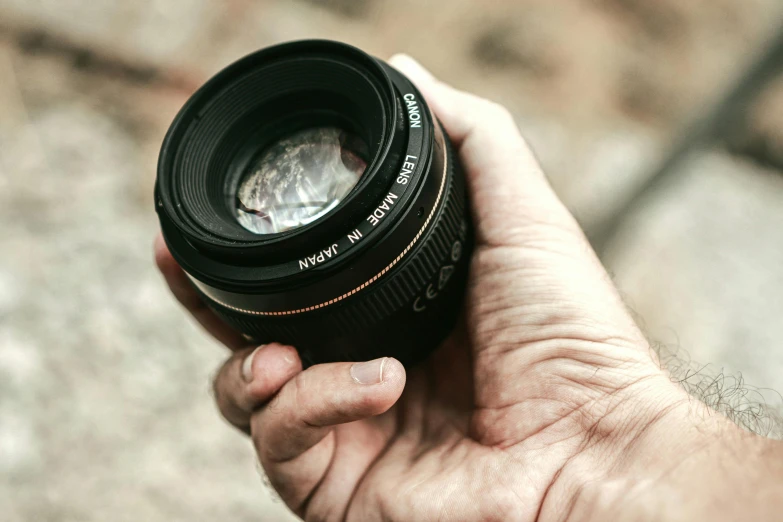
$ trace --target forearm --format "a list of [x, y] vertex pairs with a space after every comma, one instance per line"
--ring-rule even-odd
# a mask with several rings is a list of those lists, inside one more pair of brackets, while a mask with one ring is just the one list
[[568, 521], [634, 520], [679, 521], [708, 520], [712, 522], [735, 520], [779, 520], [783, 509], [783, 443], [767, 439], [744, 431], [721, 415], [690, 398], [684, 401], [632, 439], [601, 478], [586, 482], [574, 497]]

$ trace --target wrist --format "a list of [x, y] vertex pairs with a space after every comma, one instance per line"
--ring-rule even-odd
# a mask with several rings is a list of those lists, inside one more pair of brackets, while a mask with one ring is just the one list
[[[765, 513], [751, 510], [770, 509], [767, 519], [772, 520], [779, 514], [780, 500], [776, 506], [772, 499], [783, 498], [783, 448], [781, 444], [746, 432], [724, 417], [688, 395], [664, 376], [665, 381], [660, 381], [624, 401], [611, 415], [616, 418], [607, 420], [614, 428], [610, 436], [588, 447], [563, 468], [561, 475], [553, 486], [560, 490], [560, 513], [567, 512], [567, 521], [640, 520], [695, 520], [708, 519], [713, 521], [747, 519], [751, 511], [754, 519], [764, 520]], [[771, 501], [765, 504], [758, 502], [760, 495], [768, 496]]]

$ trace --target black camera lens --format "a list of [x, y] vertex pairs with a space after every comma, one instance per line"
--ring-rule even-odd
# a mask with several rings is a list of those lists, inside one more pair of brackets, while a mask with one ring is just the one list
[[337, 205], [356, 184], [366, 168], [366, 144], [358, 137], [334, 127], [316, 127], [306, 129], [285, 137], [274, 144], [254, 162], [239, 184], [236, 196], [238, 220], [247, 229], [260, 235], [286, 231], [314, 221], [325, 215]]
[[412, 83], [395, 69], [351, 46], [331, 41], [300, 41], [267, 48], [240, 59], [213, 77], [188, 100], [170, 127], [160, 153], [155, 199], [163, 234], [172, 253], [209, 306], [229, 324], [259, 343], [276, 341], [296, 345], [305, 364], [393, 356], [410, 366], [426, 357], [453, 329], [464, 295], [472, 241], [463, 176], [445, 133]]

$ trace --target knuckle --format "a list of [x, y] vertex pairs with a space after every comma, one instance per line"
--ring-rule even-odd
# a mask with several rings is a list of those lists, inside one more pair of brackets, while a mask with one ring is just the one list
[[225, 395], [221, 393], [216, 391], [215, 398], [215, 403], [220, 414], [228, 421], [233, 423], [237, 417], [236, 412], [236, 408], [226, 399]]
[[212, 393], [219, 410], [223, 416], [230, 420], [236, 416], [236, 412], [240, 409], [239, 405], [238, 398], [233, 396], [232, 391], [233, 386], [231, 380], [235, 378], [232, 374], [237, 364], [238, 354], [234, 354], [222, 364], [216, 373], [212, 381]]
[[496, 102], [489, 100], [484, 100], [484, 106], [483, 108], [489, 116], [490, 115], [494, 120], [513, 122], [513, 118], [511, 114], [506, 107]]
[[494, 136], [498, 129], [502, 129], [504, 133], [509, 133], [513, 132], [519, 136], [518, 128], [516, 121], [510, 111], [504, 106], [496, 102], [487, 99], [479, 98], [476, 102], [475, 111], [478, 116], [478, 124], [484, 130], [488, 132], [491, 130], [491, 134]]

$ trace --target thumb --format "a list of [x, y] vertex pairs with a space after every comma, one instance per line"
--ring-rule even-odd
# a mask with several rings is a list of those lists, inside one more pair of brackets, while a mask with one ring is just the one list
[[586, 242], [578, 225], [554, 193], [544, 175], [535, 156], [521, 135], [511, 114], [501, 105], [468, 93], [460, 91], [438, 80], [414, 59], [406, 55], [396, 55], [388, 61], [416, 84], [458, 150], [470, 192], [479, 243], [502, 244], [526, 239], [530, 223], [550, 224], [577, 238], [576, 245], [580, 251], [584, 250]]
[[576, 352], [565, 350], [578, 339], [584, 341], [580, 346], [602, 346], [608, 339], [646, 351], [646, 343], [577, 223], [550, 187], [534, 155], [521, 136], [510, 113], [499, 105], [455, 89], [437, 80], [416, 61], [406, 55], [396, 55], [389, 62], [415, 83], [457, 147], [469, 190], [477, 241], [472, 267], [470, 323], [472, 330], [476, 380], [476, 400], [483, 405], [506, 404], [519, 394], [518, 377], [540, 360], [571, 359]]

